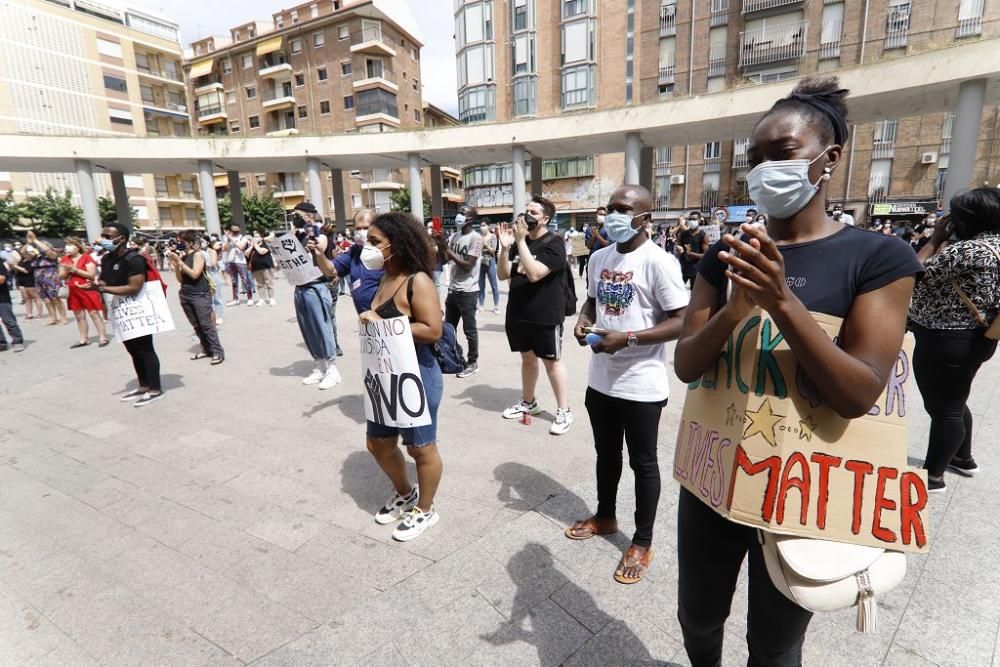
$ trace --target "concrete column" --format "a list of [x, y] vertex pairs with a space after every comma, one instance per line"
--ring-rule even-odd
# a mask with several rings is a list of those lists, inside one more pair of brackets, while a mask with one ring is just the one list
[[640, 135], [636, 132], [626, 133], [625, 153], [624, 184], [638, 184], [640, 179], [641, 140]]
[[93, 241], [100, 238], [102, 226], [97, 199], [93, 176], [93, 170], [91, 162], [86, 160], [74, 160], [74, 166], [78, 180], [78, 190], [80, 195], [88, 240]]
[[409, 182], [411, 213], [416, 219], [422, 223], [424, 219], [423, 214], [422, 185], [420, 169], [421, 165], [419, 153], [408, 153], [409, 173]]
[[343, 232], [346, 230], [346, 224], [349, 217], [347, 208], [343, 183], [343, 175], [341, 169], [333, 168], [331, 170], [332, 192], [334, 209], [331, 213], [335, 215], [337, 228], [338, 231]]
[[307, 158], [307, 167], [308, 189], [310, 202], [316, 207], [320, 214], [325, 218], [327, 213], [323, 193], [320, 166], [320, 161], [316, 158]]
[[201, 193], [207, 233], [213, 233], [221, 235], [221, 228], [214, 182], [213, 166], [210, 160], [198, 160], [199, 184]]
[[123, 172], [113, 170], [110, 174], [113, 194], [116, 210], [116, 217], [119, 222], [126, 225], [131, 229], [133, 225], [133, 221], [131, 215], [131, 209]]
[[440, 165], [435, 164], [430, 166], [430, 180], [431, 190], [430, 195], [431, 197], [430, 210], [432, 217], [443, 217], [442, 185], [441, 170]]
[[524, 166], [525, 154], [523, 146], [514, 146], [512, 152], [512, 169], [513, 219], [525, 210], [526, 205], [525, 180]]
[[960, 84], [952, 137], [948, 168], [941, 205], [943, 209], [948, 210], [950, 200], [957, 192], [972, 186], [978, 137], [981, 125], [987, 81], [986, 79], [973, 79]]
[[638, 183], [644, 187], [652, 193], [653, 191], [653, 157], [654, 149], [650, 145], [649, 147], [642, 147], [640, 153], [640, 169]]
[[532, 196], [542, 196], [542, 161], [543, 163], [542, 157], [532, 156], [531, 161], [531, 192]]
[[245, 217], [242, 205], [242, 188], [240, 183], [239, 172], [230, 170], [227, 173], [228, 186], [231, 205], [232, 224], [238, 226], [241, 231], [246, 231]]

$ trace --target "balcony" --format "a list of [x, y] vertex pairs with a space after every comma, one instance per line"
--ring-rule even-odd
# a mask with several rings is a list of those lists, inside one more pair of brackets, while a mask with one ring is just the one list
[[294, 127], [286, 127], [282, 128], [278, 128], [271, 130], [266, 133], [266, 136], [271, 137], [285, 137], [298, 135], [299, 131]]
[[729, 7], [729, 0], [711, 0], [710, 15], [710, 27], [720, 26], [728, 23]]
[[355, 90], [369, 88], [379, 86], [395, 92], [399, 89], [396, 76], [392, 70], [383, 66], [384, 67], [367, 68], [363, 71], [357, 73], [352, 85]]
[[890, 11], [891, 12], [887, 18], [886, 29], [886, 34], [884, 44], [884, 49], [902, 48], [906, 46], [908, 42], [909, 22], [909, 16], [908, 9]]
[[216, 75], [211, 75], [207, 76], [199, 77], [193, 81], [194, 90], [194, 94], [197, 95], [209, 92], [213, 90], [223, 90], [224, 86], [220, 78]]
[[719, 45], [709, 47], [708, 72], [708, 77], [724, 76], [726, 72], [726, 52], [725, 45]]
[[225, 108], [220, 104], [215, 104], [208, 106], [198, 107], [198, 119], [199, 123], [206, 124], [224, 122], [227, 118], [227, 114]]
[[885, 159], [894, 157], [894, 141], [886, 141], [874, 140], [872, 147], [872, 159]]
[[746, 68], [802, 59], [806, 51], [806, 37], [808, 26], [808, 20], [776, 28], [766, 28], [741, 32], [739, 50], [740, 57], [739, 64], [741, 68]]
[[939, 149], [939, 155], [946, 155], [950, 154], [952, 138], [950, 137], [943, 137]]
[[359, 32], [352, 33], [352, 41], [350, 49], [351, 53], [363, 52], [396, 57], [396, 51], [390, 45], [389, 41], [383, 34], [381, 25], [369, 25]]
[[747, 152], [750, 144], [750, 139], [745, 137], [734, 140], [734, 153], [732, 165], [733, 169], [742, 169], [749, 168], [749, 160]]
[[659, 36], [664, 37], [676, 35], [676, 2], [661, 5], [660, 9], [659, 24]]
[[956, 38], [959, 38], [981, 34], [982, 30], [982, 18], [985, 4], [985, 0], [970, 0], [966, 2], [962, 2], [959, 9], [958, 24], [956, 31]]
[[721, 171], [721, 157], [705, 157], [703, 164], [703, 172], [708, 173]]
[[293, 70], [291, 65], [285, 56], [276, 54], [268, 54], [268, 56], [260, 58], [258, 74], [261, 78], [272, 79], [281, 76], [291, 75]]
[[830, 59], [839, 59], [841, 49], [842, 21], [827, 21], [822, 24], [821, 35], [821, 41], [819, 55], [819, 60]]
[[184, 81], [180, 74], [176, 71], [169, 72], [169, 71], [157, 68], [152, 68], [148, 66], [138, 65], [136, 67], [138, 75], [144, 77], [148, 77], [160, 79], [164, 79], [170, 82], [183, 85]]
[[660, 66], [658, 73], [658, 85], [664, 85], [674, 83], [675, 77], [675, 67], [672, 63], [668, 65]]
[[670, 163], [659, 163], [654, 166], [654, 176], [668, 176], [672, 174], [672, 167]]
[[756, 12], [781, 8], [797, 5], [804, 5], [806, 0], [743, 0], [741, 13], [745, 16]]
[[262, 107], [268, 110], [274, 110], [294, 106], [296, 101], [290, 85], [286, 85], [271, 91], [266, 91], [262, 96]]

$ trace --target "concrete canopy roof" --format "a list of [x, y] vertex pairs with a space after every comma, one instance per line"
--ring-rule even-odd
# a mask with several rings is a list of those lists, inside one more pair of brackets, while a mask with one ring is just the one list
[[[133, 173], [180, 173], [196, 171], [198, 160], [210, 160], [217, 169], [247, 172], [302, 172], [306, 158], [315, 157], [328, 167], [350, 169], [406, 166], [408, 153], [418, 152], [425, 163], [459, 165], [510, 162], [512, 146], [522, 145], [528, 154], [545, 158], [622, 152], [625, 132], [639, 132], [644, 146], [692, 144], [748, 135], [758, 117], [795, 86], [795, 79], [777, 83], [749, 86], [728, 91], [643, 105], [529, 120], [373, 134], [352, 133], [328, 136], [181, 138], [64, 137], [25, 135], [0, 135], [0, 168], [6, 171], [43, 172], [73, 172], [73, 159], [91, 160], [97, 170]], [[968, 42], [946, 48], [837, 71], [843, 86], [849, 89], [850, 122], [861, 123], [955, 109], [960, 82], [973, 79], [988, 79], [987, 104], [1000, 103], [1000, 38]]]

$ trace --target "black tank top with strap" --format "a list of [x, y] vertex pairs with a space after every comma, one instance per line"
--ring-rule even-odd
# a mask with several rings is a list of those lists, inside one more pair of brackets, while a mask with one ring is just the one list
[[[399, 309], [395, 302], [395, 298], [399, 291], [404, 286], [401, 284], [389, 299], [374, 309], [374, 312], [384, 319], [388, 319], [403, 316], [403, 314]], [[415, 276], [411, 275], [406, 282], [407, 292], [407, 303], [411, 305], [413, 292], [412, 284]], [[411, 314], [408, 318], [411, 323], [415, 321]]]

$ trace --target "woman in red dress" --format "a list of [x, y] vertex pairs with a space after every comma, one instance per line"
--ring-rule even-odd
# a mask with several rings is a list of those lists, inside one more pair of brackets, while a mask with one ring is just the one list
[[88, 312], [98, 332], [100, 348], [109, 344], [102, 315], [103, 310], [102, 297], [98, 292], [82, 289], [81, 285], [91, 282], [96, 277], [97, 267], [91, 255], [86, 252], [87, 246], [78, 238], [70, 237], [65, 239], [65, 255], [61, 258], [59, 270], [61, 278], [68, 281], [67, 309], [73, 312], [77, 323], [80, 339], [70, 349], [74, 349], [89, 345], [89, 329], [87, 319]]

